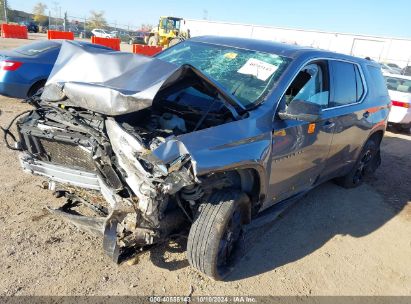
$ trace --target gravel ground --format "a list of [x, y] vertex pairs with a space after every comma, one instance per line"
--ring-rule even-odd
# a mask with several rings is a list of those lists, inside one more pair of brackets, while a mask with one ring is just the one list
[[[63, 202], [53, 197], [51, 192], [39, 189], [43, 179], [23, 173], [19, 166], [16, 153], [7, 149], [0, 139], [0, 295], [190, 295], [333, 295], [411, 295], [411, 135], [387, 132], [382, 144], [382, 164], [377, 173], [359, 188], [347, 190], [330, 183], [319, 186], [270, 224], [257, 228], [253, 234], [259, 237], [247, 241], [248, 252], [226, 282], [214, 282], [190, 267], [185, 257], [185, 239], [176, 240], [155, 248], [143, 254], [132, 264], [115, 265], [103, 252], [100, 239], [87, 235], [44, 210], [44, 205], [58, 206]], [[15, 99], [0, 97], [0, 125], [5, 126], [14, 116], [29, 107]], [[28, 40], [0, 39], [0, 49], [12, 48]], [[43, 39], [44, 35], [31, 35], [31, 39]]]

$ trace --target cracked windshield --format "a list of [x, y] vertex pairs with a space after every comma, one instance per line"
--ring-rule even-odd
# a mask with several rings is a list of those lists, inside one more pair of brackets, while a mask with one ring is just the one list
[[179, 65], [190, 64], [215, 80], [230, 93], [236, 97], [245, 108], [259, 102], [265, 95], [284, 70], [290, 61], [289, 58], [267, 53], [203, 43], [187, 42], [181, 43], [158, 55], [157, 58]]

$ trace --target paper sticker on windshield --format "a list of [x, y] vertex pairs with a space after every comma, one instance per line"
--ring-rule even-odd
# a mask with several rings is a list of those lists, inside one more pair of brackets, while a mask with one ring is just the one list
[[263, 81], [266, 81], [278, 68], [277, 66], [270, 64], [260, 60], [254, 58], [250, 58], [237, 72], [243, 74], [253, 75], [254, 76], [259, 79]]

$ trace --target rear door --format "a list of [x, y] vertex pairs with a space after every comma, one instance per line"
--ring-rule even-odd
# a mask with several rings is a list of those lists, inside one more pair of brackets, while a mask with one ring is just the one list
[[372, 110], [368, 110], [362, 102], [367, 94], [367, 89], [365, 84], [363, 72], [360, 65], [352, 62], [337, 60], [329, 60], [331, 90], [329, 107], [325, 109], [323, 115], [325, 119], [329, 119], [335, 126], [333, 139], [326, 168], [322, 176], [323, 180], [340, 174], [356, 160], [356, 156], [369, 135], [373, 124], [370, 118]]

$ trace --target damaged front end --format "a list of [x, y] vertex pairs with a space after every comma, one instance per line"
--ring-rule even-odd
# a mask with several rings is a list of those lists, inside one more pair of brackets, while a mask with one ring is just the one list
[[[191, 221], [202, 198], [208, 191], [196, 174], [196, 162], [182, 141], [178, 139], [179, 135], [214, 126], [238, 119], [235, 102], [227, 100], [226, 93], [195, 69], [188, 67], [177, 67], [159, 60], [121, 53], [115, 54], [101, 50], [89, 49], [65, 42], [42, 95], [33, 97], [30, 102], [37, 108], [17, 122], [19, 137], [17, 147], [21, 152], [20, 159], [24, 171], [49, 178], [48, 188], [53, 190], [56, 196], [66, 198], [66, 203], [58, 209], [48, 208], [53, 213], [62, 216], [80, 228], [103, 237], [103, 249], [116, 263], [132, 255], [177, 233], [185, 227], [184, 222]], [[91, 58], [95, 66], [108, 65], [119, 67], [111, 72], [95, 75], [101, 82], [90, 82], [88, 74], [73, 75], [72, 71], [84, 69], [84, 60]], [[189, 104], [194, 99], [197, 109]]]
[[[176, 193], [185, 187], [192, 187], [197, 184], [189, 154], [184, 150], [183, 146], [178, 147], [179, 154], [169, 163], [164, 163], [135, 138], [130, 135], [113, 119], [105, 120], [101, 117], [78, 113], [74, 114], [58, 108], [40, 108], [17, 122], [20, 138], [19, 146], [23, 151], [20, 158], [23, 169], [33, 174], [45, 176], [50, 180], [48, 187], [59, 197], [65, 197], [67, 201], [62, 207], [50, 211], [66, 218], [82, 229], [103, 236], [104, 250], [117, 262], [130, 252], [157, 243], [179, 228], [186, 219], [176, 201]], [[170, 145], [182, 145], [175, 142]]]

